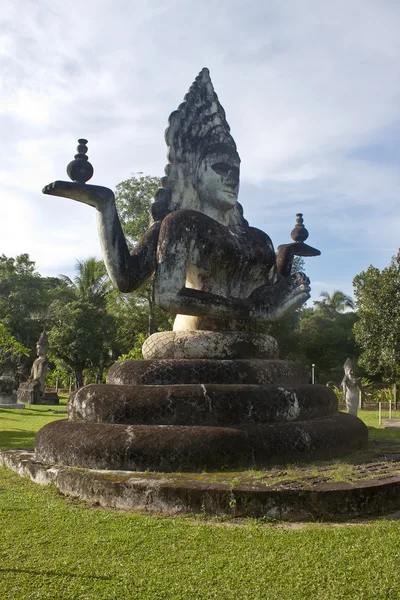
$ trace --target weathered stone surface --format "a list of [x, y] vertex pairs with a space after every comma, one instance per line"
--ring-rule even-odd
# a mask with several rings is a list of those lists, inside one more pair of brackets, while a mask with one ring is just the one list
[[149, 425], [125, 425], [78, 422], [63, 420], [50, 423], [41, 429], [36, 438], [36, 455], [39, 460], [53, 464], [64, 464], [72, 466], [103, 469], [144, 470], [167, 472], [230, 468], [256, 468], [293, 461], [327, 459], [347, 453], [365, 443], [368, 435], [366, 426], [358, 419], [350, 415], [340, 413], [336, 415], [307, 421], [235, 427], [171, 426]]
[[229, 385], [225, 384], [177, 385], [154, 386], [150, 385], [132, 386], [90, 384], [78, 390], [71, 395], [68, 408], [70, 420], [102, 423], [169, 425], [199, 425], [228, 427], [236, 425], [268, 423], [309, 419], [336, 414], [338, 409], [337, 398], [333, 391], [326, 386], [318, 385], [301, 385], [293, 387], [280, 385]]
[[[33, 404], [42, 405], [52, 405], [59, 404], [59, 397], [57, 393], [53, 392], [45, 392], [41, 393], [35, 395]], [[20, 386], [17, 393], [18, 397], [18, 401], [27, 404], [31, 402], [31, 390], [29, 386], [25, 387], [26, 383], [24, 384], [20, 384]]]
[[6, 408], [13, 409], [24, 408], [24, 404], [18, 403], [16, 391], [17, 383], [14, 377], [8, 374], [4, 374], [0, 376], [0, 408]]
[[308, 379], [307, 369], [301, 365], [290, 361], [252, 359], [254, 360], [228, 360], [186, 359], [176, 360], [160, 359], [156, 360], [131, 360], [115, 363], [110, 369], [107, 376], [107, 383], [113, 385], [160, 385], [217, 383], [226, 384], [272, 384], [293, 385], [307, 383]]
[[265, 334], [249, 333], [234, 331], [226, 331], [222, 332], [214, 331], [169, 331], [152, 334], [143, 344], [142, 351], [144, 359], [269, 359], [275, 359], [279, 358], [278, 344], [274, 338]]
[[60, 492], [103, 507], [171, 514], [192, 513], [241, 517], [268, 517], [294, 521], [307, 521], [357, 518], [373, 514], [383, 515], [400, 508], [400, 476], [381, 479], [363, 479], [354, 483], [335, 482], [331, 484], [317, 483], [308, 489], [269, 485], [264, 483], [232, 485], [228, 482], [219, 484], [206, 474], [200, 481], [198, 475], [187, 474], [178, 478], [173, 474], [136, 473], [123, 471], [101, 471], [54, 466], [38, 461], [33, 452], [13, 450], [0, 450], [0, 464], [7, 467], [39, 484], [55, 484]]

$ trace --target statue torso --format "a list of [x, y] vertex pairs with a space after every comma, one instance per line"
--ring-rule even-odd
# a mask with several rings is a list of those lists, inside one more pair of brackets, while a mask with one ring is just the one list
[[[275, 273], [276, 258], [272, 243], [268, 235], [256, 228], [240, 226], [228, 227], [205, 215], [196, 211], [185, 210], [172, 213], [166, 217], [174, 222], [172, 230], [178, 238], [187, 237], [186, 247], [188, 252], [187, 275], [186, 286], [220, 295], [242, 298], [247, 298], [253, 290], [266, 283]], [[169, 244], [173, 240], [166, 240]]]

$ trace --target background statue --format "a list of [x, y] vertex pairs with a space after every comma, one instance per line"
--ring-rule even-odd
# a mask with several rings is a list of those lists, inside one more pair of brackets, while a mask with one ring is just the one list
[[360, 379], [356, 377], [353, 363], [349, 357], [344, 364], [344, 370], [345, 374], [342, 381], [343, 399], [346, 404], [347, 412], [357, 417], [357, 413], [359, 405], [359, 391], [368, 393], [362, 385]]
[[45, 394], [45, 384], [46, 374], [48, 367], [48, 361], [46, 357], [49, 345], [45, 327], [36, 345], [37, 357], [33, 363], [28, 381], [20, 384], [18, 391], [18, 398], [20, 402], [36, 404], [43, 403], [43, 399]]
[[303, 304], [310, 296], [309, 279], [302, 273], [290, 274], [294, 254], [305, 256], [320, 254], [301, 240], [278, 249], [278, 262], [270, 237], [258, 229], [249, 226], [238, 203], [240, 160], [225, 114], [212, 85], [208, 69], [203, 69], [191, 87], [182, 104], [171, 114], [165, 136], [168, 147], [168, 162], [163, 180], [152, 207], [153, 223], [130, 255], [117, 214], [113, 192], [107, 188], [85, 184], [94, 170], [87, 161], [85, 140], [79, 140], [78, 153], [67, 169], [73, 183], [58, 181], [45, 187], [43, 193], [72, 198], [96, 208], [103, 255], [109, 276], [119, 290], [129, 292], [136, 289], [155, 273], [155, 294], [158, 305], [176, 316], [173, 330], [245, 330], [251, 322], [276, 321]]
[[36, 350], [38, 358], [36, 358], [32, 366], [30, 376], [28, 380], [32, 389], [37, 390], [39, 394], [43, 394], [45, 389], [45, 380], [48, 367], [48, 361], [46, 357], [49, 345], [45, 327], [36, 345]]

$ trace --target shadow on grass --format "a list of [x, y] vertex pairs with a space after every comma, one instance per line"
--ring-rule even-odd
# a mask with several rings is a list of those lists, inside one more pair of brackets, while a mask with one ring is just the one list
[[400, 430], [387, 430], [369, 426], [368, 431], [369, 437], [367, 446], [363, 447], [349, 455], [338, 458], [331, 461], [352, 465], [359, 465], [363, 463], [390, 460], [400, 460]]
[[0, 568], [0, 573], [9, 573], [28, 574], [40, 576], [65, 577], [71, 578], [69, 577], [92, 579], [101, 580], [105, 580], [109, 581], [113, 579], [111, 576], [103, 576], [82, 574], [78, 574], [69, 572], [49, 571], [43, 571], [31, 569], [11, 568]]
[[26, 431], [17, 431], [0, 431], [0, 449], [34, 449], [34, 441], [36, 436], [36, 432]]
[[28, 408], [22, 412], [20, 411], [10, 412], [10, 409], [0, 409], [0, 415], [5, 416], [10, 420], [16, 420], [20, 421], [22, 417], [40, 417], [45, 418], [55, 414], [63, 414], [67, 415], [67, 409], [50, 408], [38, 410]]

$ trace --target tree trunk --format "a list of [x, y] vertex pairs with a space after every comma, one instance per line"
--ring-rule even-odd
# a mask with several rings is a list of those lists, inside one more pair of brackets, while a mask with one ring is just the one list
[[81, 368], [76, 368], [74, 371], [75, 381], [76, 389], [83, 387], [83, 369]]
[[102, 353], [99, 360], [97, 374], [96, 373], [95, 383], [97, 384], [101, 384], [102, 382], [104, 367], [105, 358], [104, 360], [104, 354], [102, 351]]

